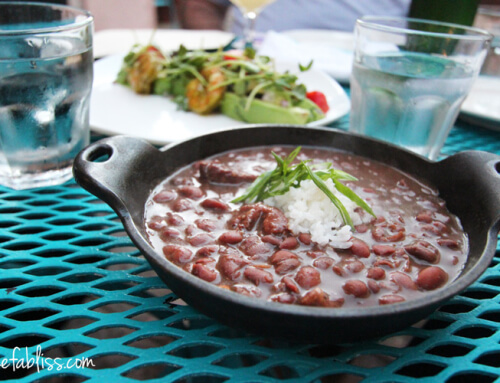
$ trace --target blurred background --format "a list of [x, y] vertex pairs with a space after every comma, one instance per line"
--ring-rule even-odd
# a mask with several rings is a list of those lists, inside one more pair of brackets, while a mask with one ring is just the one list
[[[208, 0], [49, 0], [34, 0], [40, 2], [47, 2], [71, 5], [89, 10], [95, 17], [95, 31], [110, 29], [132, 28], [139, 29], [171, 28], [176, 29], [180, 28], [189, 29], [197, 28], [197, 26], [190, 22], [191, 15], [187, 3], [202, 3]], [[500, 5], [500, 0], [413, 0], [412, 8], [417, 9], [416, 3], [424, 8], [429, 14], [429, 18], [438, 17], [442, 14], [449, 14], [451, 10], [463, 10], [468, 7], [476, 8], [482, 5]], [[202, 29], [225, 29], [225, 23], [220, 23], [207, 28], [198, 27]], [[220, 6], [220, 12], [225, 12], [225, 8]], [[363, 0], [359, 3], [368, 2], [373, 0]], [[212, 16], [207, 14], [207, 19]], [[215, 0], [216, 4], [221, 0]], [[316, 0], [308, 0], [313, 2]]]

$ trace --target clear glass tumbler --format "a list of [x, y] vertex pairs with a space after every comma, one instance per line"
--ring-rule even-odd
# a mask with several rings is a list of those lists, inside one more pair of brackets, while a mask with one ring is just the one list
[[431, 159], [437, 159], [448, 135], [459, 113], [460, 108], [480, 70], [488, 50], [492, 37], [488, 32], [475, 28], [424, 20], [387, 17], [364, 17], [357, 21], [355, 29], [355, 49], [351, 85], [351, 96], [352, 106], [350, 118], [350, 131], [363, 134], [399, 145]]
[[61, 184], [72, 177], [72, 162], [77, 153], [89, 143], [89, 105], [93, 76], [93, 55], [92, 51], [93, 19], [89, 13], [72, 7], [39, 3], [0, 2], [0, 105], [0, 184], [16, 189], [24, 189]]

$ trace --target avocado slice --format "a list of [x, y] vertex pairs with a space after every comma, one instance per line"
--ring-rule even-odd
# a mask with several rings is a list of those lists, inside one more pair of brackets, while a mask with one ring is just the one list
[[246, 98], [238, 96], [230, 92], [226, 92], [221, 103], [221, 112], [227, 116], [234, 119], [250, 123], [271, 123], [294, 124], [302, 125], [317, 119], [315, 114], [310, 111], [307, 104], [286, 108], [256, 99], [253, 99], [248, 110], [245, 109], [246, 102]]

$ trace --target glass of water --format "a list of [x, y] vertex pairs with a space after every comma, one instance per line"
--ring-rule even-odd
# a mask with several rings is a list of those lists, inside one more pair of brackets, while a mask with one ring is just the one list
[[0, 184], [15, 189], [24, 189], [61, 184], [72, 177], [72, 162], [77, 153], [89, 143], [89, 105], [93, 76], [93, 56], [92, 52], [93, 18], [88, 12], [71, 7], [38, 3], [0, 2]]
[[444, 143], [459, 113], [460, 108], [480, 70], [488, 50], [492, 37], [488, 32], [475, 28], [424, 20], [388, 17], [364, 17], [357, 21], [355, 29], [355, 49], [351, 85], [351, 100], [350, 131], [363, 134], [402, 146], [430, 159], [437, 159]]

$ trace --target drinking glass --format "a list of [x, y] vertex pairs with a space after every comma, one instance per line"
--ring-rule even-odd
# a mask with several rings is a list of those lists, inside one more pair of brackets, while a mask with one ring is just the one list
[[351, 96], [352, 106], [350, 120], [350, 131], [363, 134], [400, 145], [432, 160], [436, 159], [458, 115], [460, 108], [480, 70], [488, 49], [492, 37], [487, 31], [465, 26], [418, 19], [374, 16], [358, 19], [355, 29], [355, 47], [351, 85]]
[[242, 13], [244, 17], [245, 21], [244, 38], [245, 42], [245, 46], [253, 46], [254, 41], [255, 37], [255, 25], [256, 19], [263, 8], [264, 8], [276, 0], [230, 0], [233, 4], [237, 6]]
[[77, 153], [89, 143], [89, 102], [93, 76], [93, 56], [92, 51], [93, 19], [89, 12], [66, 6], [38, 3], [0, 2], [0, 114], [0, 184], [16, 189], [22, 189], [61, 184], [72, 177], [72, 162]]

